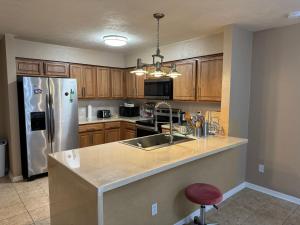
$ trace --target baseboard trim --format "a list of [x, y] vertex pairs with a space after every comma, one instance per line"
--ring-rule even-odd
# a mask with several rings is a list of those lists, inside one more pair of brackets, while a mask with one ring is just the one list
[[12, 172], [9, 172], [9, 178], [11, 181], [12, 182], [18, 182], [23, 180], [23, 176], [14, 176], [10, 173]]
[[[243, 182], [237, 186], [227, 192], [223, 195], [223, 201], [233, 196], [245, 188], [248, 188], [265, 194], [284, 200], [300, 205], [300, 198], [299, 198], [289, 195], [267, 188], [254, 184], [247, 182]], [[200, 209], [198, 209], [183, 219], [174, 224], [175, 225], [183, 225], [188, 224], [192, 222], [194, 217], [200, 215]], [[213, 207], [211, 205], [210, 207], [206, 207], [206, 211], [210, 211]]]
[[[233, 196], [240, 191], [246, 187], [246, 182], [244, 182], [235, 187], [223, 194], [223, 201], [224, 201], [229, 198]], [[184, 225], [192, 222], [195, 216], [199, 216], [200, 214], [200, 209], [197, 210], [193, 212], [185, 218], [181, 220], [174, 224], [175, 225]], [[206, 211], [208, 211], [212, 209], [214, 207], [210, 206], [208, 207], [206, 207]]]
[[299, 198], [289, 195], [267, 188], [254, 184], [247, 182], [245, 182], [246, 187], [253, 190], [270, 195], [271, 196], [284, 200], [294, 203], [298, 205], [300, 205], [300, 198]]

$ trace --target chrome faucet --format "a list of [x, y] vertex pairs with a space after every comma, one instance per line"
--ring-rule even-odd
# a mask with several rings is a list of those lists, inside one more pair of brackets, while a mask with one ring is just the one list
[[170, 142], [168, 143], [172, 144], [173, 142], [173, 116], [172, 109], [170, 104], [164, 101], [160, 101], [162, 102], [158, 102], [155, 106], [154, 114], [155, 116], [155, 130], [157, 133], [158, 129], [157, 113], [157, 109], [162, 105], [164, 105], [168, 107], [169, 108], [169, 112], [170, 134]]

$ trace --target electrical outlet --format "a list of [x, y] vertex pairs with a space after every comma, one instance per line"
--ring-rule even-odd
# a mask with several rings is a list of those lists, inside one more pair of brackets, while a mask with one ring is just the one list
[[264, 164], [259, 164], [258, 169], [259, 173], [264, 173], [265, 167], [264, 169]]
[[157, 215], [158, 211], [158, 207], [157, 203], [153, 203], [152, 206], [152, 216], [153, 216]]

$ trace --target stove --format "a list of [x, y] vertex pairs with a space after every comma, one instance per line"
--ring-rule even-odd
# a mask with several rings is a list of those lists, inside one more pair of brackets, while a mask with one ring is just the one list
[[[155, 132], [155, 120], [154, 118], [150, 118], [147, 120], [142, 120], [136, 121], [137, 133], [137, 137], [140, 137], [147, 136], [159, 133], [161, 133], [162, 130], [161, 127], [163, 124], [168, 124], [169, 122], [169, 109], [167, 108], [161, 108], [157, 110], [158, 129], [158, 133], [156, 130]], [[178, 109], [172, 109], [173, 119], [173, 123], [178, 123], [179, 113], [182, 110]]]

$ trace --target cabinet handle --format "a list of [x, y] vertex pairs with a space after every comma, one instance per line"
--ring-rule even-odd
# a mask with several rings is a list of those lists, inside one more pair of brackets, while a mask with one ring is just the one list
[[82, 93], [82, 97], [84, 97], [84, 88], [82, 88], [81, 93], [82, 91], [81, 95]]
[[86, 97], [86, 92], [85, 87], [83, 88], [84, 92], [84, 97]]

